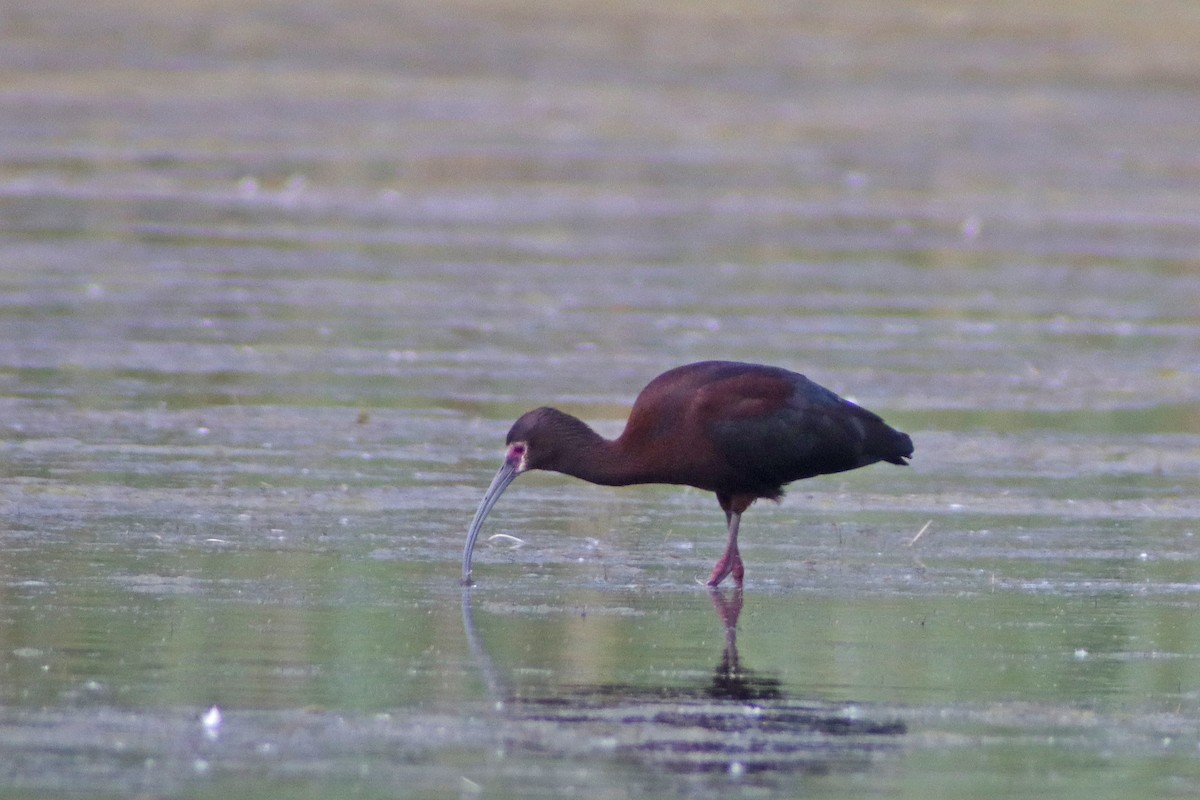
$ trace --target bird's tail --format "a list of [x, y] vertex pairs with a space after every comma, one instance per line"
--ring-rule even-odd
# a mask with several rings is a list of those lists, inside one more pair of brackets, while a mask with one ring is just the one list
[[903, 466], [908, 464], [907, 459], [911, 458], [914, 451], [914, 447], [910, 436], [887, 426], [887, 433], [891, 435], [885, 438], [879, 451], [881, 459], [889, 463]]

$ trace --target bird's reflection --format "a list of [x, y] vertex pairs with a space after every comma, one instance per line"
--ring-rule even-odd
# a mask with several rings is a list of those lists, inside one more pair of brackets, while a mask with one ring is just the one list
[[715, 671], [708, 695], [714, 699], [745, 702], [782, 699], [781, 683], [778, 679], [758, 676], [751, 671], [742, 668], [737, 648], [736, 629], [743, 604], [743, 590], [739, 587], [728, 595], [715, 588], [710, 588], [709, 593], [714, 608], [723, 625], [725, 644], [721, 660]]
[[543, 753], [620, 755], [661, 770], [687, 774], [725, 773], [768, 781], [772, 774], [807, 773], [866, 769], [880, 753], [897, 746], [896, 737], [907, 732], [903, 722], [893, 718], [872, 719], [861, 704], [834, 704], [788, 697], [780, 679], [758, 675], [742, 665], [737, 648], [737, 626], [744, 600], [740, 588], [727, 594], [712, 588], [710, 599], [725, 634], [719, 662], [707, 684], [655, 686], [617, 684], [546, 686], [531, 694], [527, 686], [519, 693], [512, 691], [476, 631], [470, 587], [462, 595], [463, 623], [469, 649], [502, 718], [498, 721], [506, 746]]

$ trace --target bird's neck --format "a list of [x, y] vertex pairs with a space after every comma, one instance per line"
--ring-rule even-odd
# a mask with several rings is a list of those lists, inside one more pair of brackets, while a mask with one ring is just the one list
[[620, 486], [639, 482], [637, 464], [624, 453], [618, 441], [604, 438], [581, 420], [571, 417], [569, 423], [559, 430], [557, 440], [557, 457], [550, 469], [600, 485]]

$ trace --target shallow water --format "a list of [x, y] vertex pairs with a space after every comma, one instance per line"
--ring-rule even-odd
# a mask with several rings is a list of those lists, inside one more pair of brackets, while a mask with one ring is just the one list
[[[1200, 774], [1200, 500], [1200, 222], [1195, 145], [1200, 129], [1200, 19], [1178, 4], [862, 3], [796, 10], [782, 4], [564, 4], [60, 3], [9, 2], [0, 16], [0, 790], [7, 796], [458, 796], [1191, 797]], [[522, 476], [487, 520], [470, 593], [457, 586], [462, 537], [517, 414], [551, 402], [616, 435], [637, 389], [665, 368], [713, 356], [788, 365], [879, 412], [917, 442], [911, 468], [879, 467], [795, 484], [782, 505], [759, 504], [744, 518], [745, 594], [699, 587], [722, 548], [723, 518], [711, 495], [674, 487], [599, 488], [554, 475]]]

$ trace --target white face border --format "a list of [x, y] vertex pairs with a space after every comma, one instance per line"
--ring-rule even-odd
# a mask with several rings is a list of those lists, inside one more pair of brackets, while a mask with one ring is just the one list
[[523, 472], [527, 470], [527, 461], [529, 448], [527, 442], [521, 441], [516, 441], [508, 445], [505, 458], [506, 462], [514, 466], [517, 473]]

